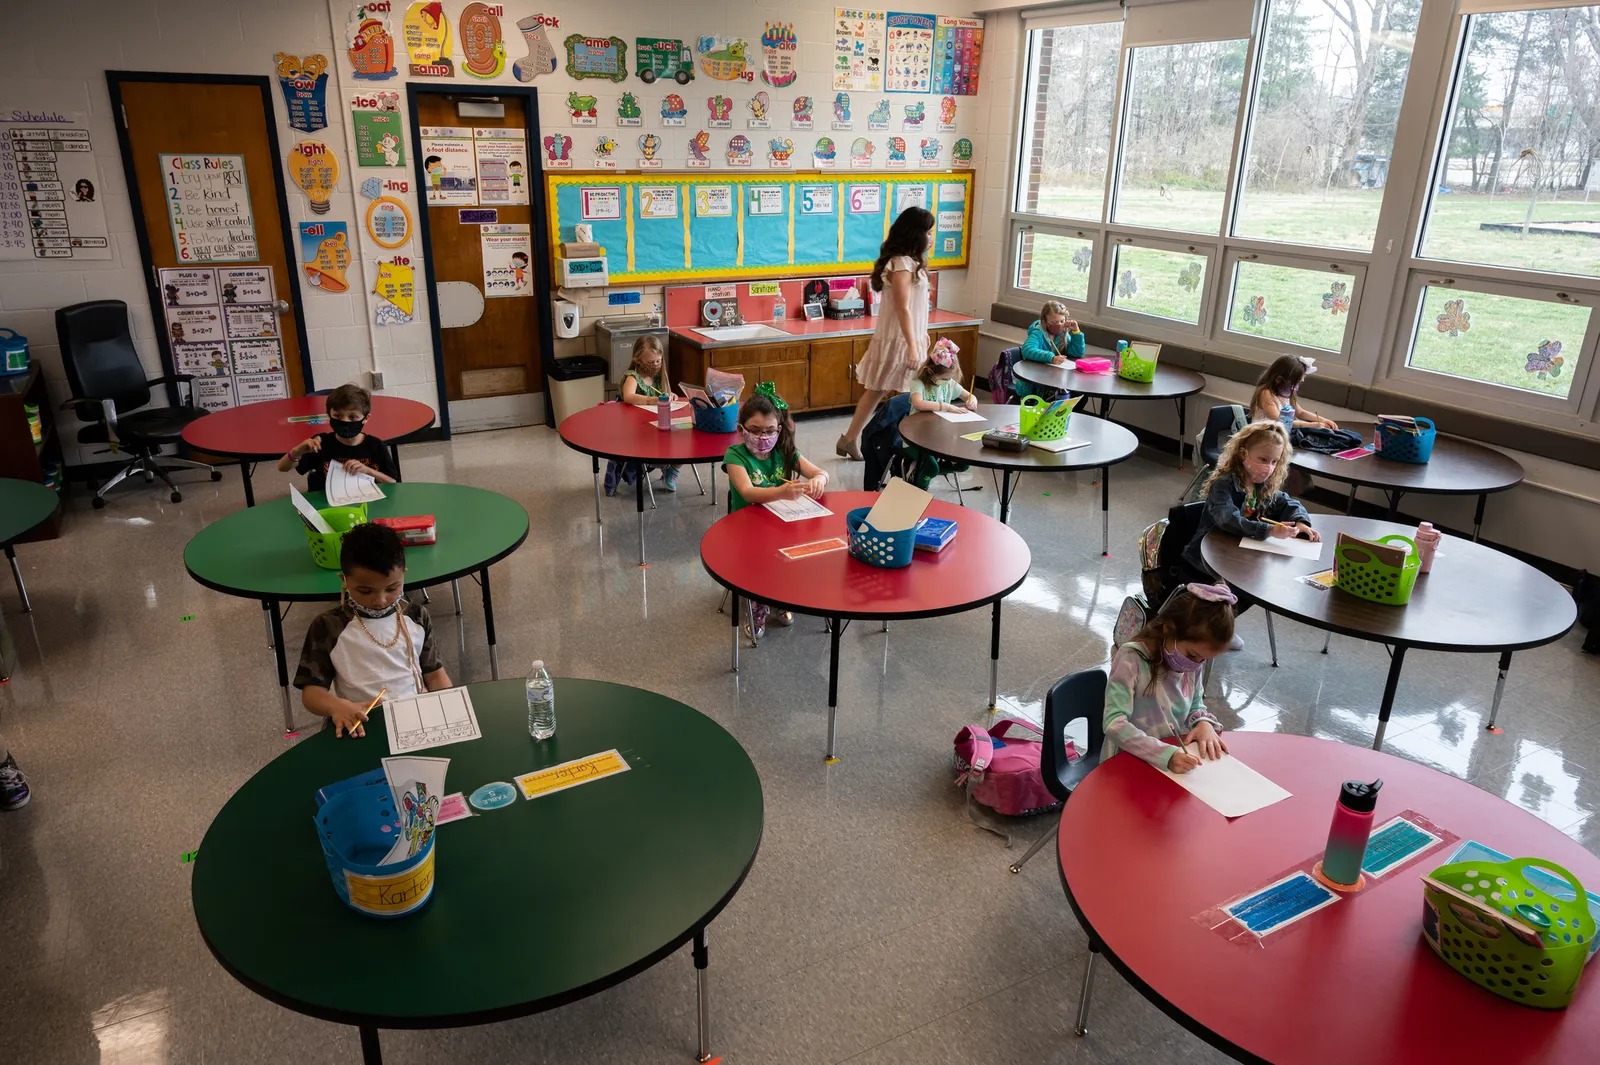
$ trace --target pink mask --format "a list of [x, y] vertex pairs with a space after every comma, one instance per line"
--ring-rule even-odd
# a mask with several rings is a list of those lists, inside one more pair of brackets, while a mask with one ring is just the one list
[[741, 428], [742, 437], [748, 449], [753, 453], [759, 456], [764, 456], [773, 450], [777, 442], [779, 434], [776, 430], [766, 433], [756, 433], [748, 429]]

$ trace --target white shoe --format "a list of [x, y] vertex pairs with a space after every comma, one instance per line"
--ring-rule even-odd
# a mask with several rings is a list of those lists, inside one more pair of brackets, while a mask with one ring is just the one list
[[1244, 650], [1246, 645], [1239, 635], [1236, 632], [1231, 639], [1230, 643], [1227, 649], [1228, 652], [1238, 652]]

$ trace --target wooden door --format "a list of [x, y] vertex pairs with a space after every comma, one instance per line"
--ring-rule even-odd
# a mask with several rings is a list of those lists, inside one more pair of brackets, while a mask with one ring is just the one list
[[809, 391], [810, 407], [819, 409], [849, 406], [852, 402], [852, 358], [855, 339], [847, 337], [827, 340], [814, 340], [811, 345]]
[[[114, 107], [120, 114], [124, 164], [134, 201], [136, 228], [144, 249], [161, 349], [168, 366], [183, 372], [195, 372], [186, 365], [174, 365], [175, 328], [182, 329], [184, 317], [163, 297], [158, 270], [173, 268], [208, 270], [266, 268], [272, 275], [279, 339], [288, 395], [303, 395], [307, 387], [304, 326], [300, 316], [298, 269], [286, 231], [286, 200], [269, 84], [265, 78], [108, 72]], [[227, 260], [213, 260], [182, 231], [175, 235], [173, 200], [183, 201], [182, 172], [163, 165], [163, 155], [238, 157], [242, 160], [254, 248], [240, 242]], [[248, 364], [235, 352], [214, 376], [233, 379], [235, 403], [240, 397], [238, 377], [248, 376], [262, 387], [263, 348], [253, 344]], [[189, 209], [185, 227], [206, 224], [182, 201], [177, 210]], [[216, 307], [220, 317], [224, 296], [219, 282]], [[283, 382], [269, 381], [264, 386], [277, 389]], [[243, 205], [234, 201], [227, 208], [235, 212]], [[258, 319], [252, 337], [262, 329]]]
[[[473, 324], [449, 328], [441, 319], [440, 342], [447, 399], [456, 401], [544, 392], [539, 340], [549, 294], [530, 281], [530, 295], [484, 298], [482, 315]], [[483, 291], [485, 282], [481, 226], [461, 221], [462, 205], [429, 205], [426, 250], [436, 287], [449, 282], [465, 282]], [[504, 106], [504, 117], [460, 117], [455, 98], [432, 92], [416, 93], [416, 120], [418, 127], [499, 128], [527, 130], [527, 98], [505, 92], [495, 98]], [[498, 224], [530, 225], [530, 261], [524, 265], [530, 279], [536, 276], [535, 263], [548, 253], [536, 243], [539, 226], [534, 225], [531, 183], [539, 178], [531, 159], [521, 168], [529, 173], [518, 182], [529, 191], [530, 204], [491, 204]], [[419, 157], [417, 177], [425, 202], [428, 176]], [[536, 141], [531, 133], [526, 142], [531, 152]]]

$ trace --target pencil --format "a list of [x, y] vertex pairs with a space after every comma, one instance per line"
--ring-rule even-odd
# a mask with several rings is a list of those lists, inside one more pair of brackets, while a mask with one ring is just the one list
[[387, 691], [386, 687], [382, 688], [362, 714], [363, 721], [365, 722], [370, 714], [380, 702]]

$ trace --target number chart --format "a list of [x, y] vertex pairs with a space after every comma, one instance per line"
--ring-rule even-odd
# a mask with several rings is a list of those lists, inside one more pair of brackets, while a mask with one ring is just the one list
[[165, 193], [169, 209], [175, 254], [179, 262], [189, 263], [254, 261], [259, 257], [243, 157], [239, 155], [201, 155], [161, 153], [160, 158]]
[[112, 254], [100, 192], [101, 180], [96, 166], [85, 114], [19, 109], [0, 109], [13, 120], [0, 123], [0, 260], [51, 259], [112, 259]]
[[835, 178], [816, 174], [763, 174], [740, 177], [728, 173], [672, 175], [548, 174], [547, 206], [552, 241], [575, 241], [575, 225], [591, 225], [594, 241], [604, 248], [612, 284], [738, 277], [769, 277], [864, 270], [872, 265], [889, 225], [900, 209], [915, 203], [935, 212], [936, 228], [927, 264], [936, 269], [965, 267], [969, 254], [973, 174], [963, 171], [926, 174], [855, 172]]

